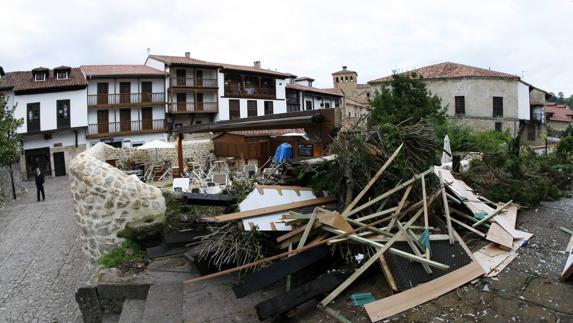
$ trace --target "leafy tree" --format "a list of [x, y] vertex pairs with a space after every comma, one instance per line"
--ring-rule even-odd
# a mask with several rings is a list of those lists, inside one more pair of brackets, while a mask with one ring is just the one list
[[15, 106], [9, 107], [4, 98], [0, 95], [0, 165], [10, 167], [10, 174], [14, 199], [16, 198], [14, 182], [12, 170], [12, 164], [18, 161], [21, 153], [21, 148], [20, 144], [21, 140], [21, 135], [16, 132], [17, 128], [23, 124], [24, 120], [22, 119], [16, 119], [14, 116]]
[[373, 111], [370, 116], [369, 125], [382, 124], [396, 124], [400, 123], [411, 124], [415, 124], [424, 119], [437, 124], [443, 123], [446, 119], [445, 109], [441, 107], [441, 102], [440, 98], [430, 93], [427, 89], [423, 79], [414, 72], [409, 74], [394, 74], [391, 81], [381, 87], [375, 94], [372, 100]]

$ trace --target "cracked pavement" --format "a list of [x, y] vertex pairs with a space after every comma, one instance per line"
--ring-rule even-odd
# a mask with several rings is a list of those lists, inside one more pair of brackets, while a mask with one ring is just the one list
[[71, 180], [66, 177], [46, 179], [46, 201], [37, 202], [35, 189], [33, 181], [24, 183], [28, 191], [20, 196], [18, 200], [10, 202], [0, 210], [0, 322], [81, 322], [81, 316], [74, 295], [78, 287], [87, 280], [91, 269], [85, 256], [81, 253], [72, 204], [70, 189]]

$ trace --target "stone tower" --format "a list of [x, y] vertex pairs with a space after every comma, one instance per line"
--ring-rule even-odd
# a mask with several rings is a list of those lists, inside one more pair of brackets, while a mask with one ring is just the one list
[[335, 88], [340, 89], [344, 92], [345, 97], [354, 96], [356, 92], [357, 86], [357, 72], [353, 71], [347, 69], [347, 66], [342, 66], [342, 70], [332, 73], [333, 80], [333, 84]]

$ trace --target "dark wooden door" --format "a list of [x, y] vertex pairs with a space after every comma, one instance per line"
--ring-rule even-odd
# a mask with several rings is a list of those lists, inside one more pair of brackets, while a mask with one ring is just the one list
[[120, 82], [120, 103], [130, 103], [131, 101], [131, 83], [129, 82]]
[[179, 86], [186, 86], [186, 70], [184, 69], [177, 69], [176, 72], [176, 85]]
[[152, 82], [143, 82], [141, 83], [142, 97], [142, 102], [151, 102], [152, 100]]
[[108, 101], [109, 88], [109, 84], [107, 83], [97, 83], [97, 104], [101, 104], [103, 105], [108, 104], [109, 100]]
[[203, 85], [203, 71], [201, 70], [197, 70], [196, 73], [195, 82], [195, 86], [200, 87], [204, 86]]
[[187, 110], [186, 103], [186, 93], [178, 93], [176, 94], [177, 106], [177, 112], [184, 112]]
[[195, 107], [195, 111], [198, 112], [202, 112], [203, 110], [203, 93], [197, 93], [196, 96]]
[[30, 149], [24, 151], [26, 162], [26, 169], [28, 178], [33, 178], [35, 169], [39, 167], [41, 171], [44, 175], [51, 176], [50, 148], [46, 148]]
[[66, 171], [65, 158], [64, 152], [56, 152], [58, 153], [53, 153], [54, 166], [54, 170], [55, 176], [64, 176], [66, 175]]
[[109, 114], [108, 110], [99, 110], [98, 109], [97, 114], [98, 133], [103, 134], [109, 133]]
[[152, 130], [153, 128], [152, 109], [151, 107], [141, 108], [142, 128], [144, 130]]
[[120, 129], [122, 132], [125, 131], [131, 131], [131, 109], [120, 109]]

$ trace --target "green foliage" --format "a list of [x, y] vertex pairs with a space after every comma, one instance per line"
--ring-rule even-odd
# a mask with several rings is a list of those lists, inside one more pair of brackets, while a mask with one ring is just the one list
[[121, 243], [113, 250], [100, 258], [100, 263], [103, 267], [107, 268], [111, 268], [113, 267], [117, 268], [123, 265], [130, 263], [140, 263], [144, 262], [145, 257], [145, 253], [143, 249], [134, 241], [130, 240], [126, 240]]
[[436, 139], [438, 144], [442, 146], [444, 136], [447, 134], [450, 140], [450, 145], [453, 153], [466, 152], [474, 152], [483, 151], [487, 152], [502, 151], [506, 151], [512, 139], [511, 135], [506, 130], [505, 132], [491, 131], [481, 132], [475, 131], [468, 127], [459, 124], [455, 121], [449, 120], [436, 126]]
[[17, 128], [23, 124], [24, 120], [22, 119], [16, 119], [14, 116], [15, 107], [8, 107], [3, 97], [0, 96], [0, 165], [7, 165], [18, 161], [20, 157], [21, 149], [20, 145], [21, 135], [16, 132]]
[[573, 152], [573, 136], [566, 136], [568, 137], [561, 138], [561, 139], [557, 146], [556, 151], [557, 156], [562, 160], [571, 160], [571, 159]]
[[371, 102], [373, 109], [370, 115], [369, 125], [382, 124], [397, 124], [402, 123], [411, 124], [415, 124], [419, 122], [423, 119], [431, 120], [431, 123], [440, 124], [446, 120], [446, 113], [442, 106], [439, 97], [433, 95], [427, 90], [422, 78], [417, 76], [414, 72], [406, 75], [394, 74], [391, 81], [377, 90]]
[[[169, 228], [177, 230], [190, 229], [200, 229], [205, 226], [200, 220], [201, 217], [210, 217], [226, 213], [226, 208], [221, 206], [212, 206], [192, 205], [187, 203], [183, 198], [182, 194], [171, 192], [164, 192], [163, 195], [166, 201], [166, 212], [165, 214], [167, 223]], [[181, 221], [182, 214], [186, 219], [185, 221]]]

